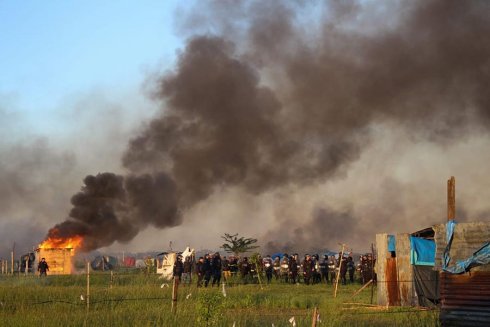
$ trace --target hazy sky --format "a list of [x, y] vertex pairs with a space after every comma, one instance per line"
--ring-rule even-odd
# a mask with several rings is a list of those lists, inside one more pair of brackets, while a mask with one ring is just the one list
[[[86, 174], [119, 169], [121, 153], [128, 141], [131, 131], [154, 112], [154, 104], [150, 103], [142, 89], [150, 74], [171, 68], [175, 61], [177, 49], [183, 45], [182, 39], [176, 36], [174, 25], [180, 1], [169, 0], [163, 1], [2, 1], [0, 6], [0, 145], [2, 156], [0, 163], [0, 181], [4, 182], [3, 192], [9, 205], [2, 205], [0, 220], [2, 227], [2, 254], [17, 240], [17, 247], [24, 250], [36, 245], [46, 234], [49, 226], [65, 218], [69, 209], [69, 197], [80, 188], [82, 179]], [[13, 176], [23, 176], [22, 186], [13, 186]], [[54, 175], [48, 178], [45, 171], [52, 171]], [[111, 146], [105, 146], [110, 137], [113, 141]], [[58, 175], [61, 168], [63, 176]], [[28, 190], [32, 195], [25, 195]]]
[[[110, 230], [102, 251], [137, 251], [165, 249], [171, 240], [175, 247], [217, 248], [221, 243], [220, 234], [236, 232], [259, 239], [264, 251], [333, 249], [342, 241], [357, 251], [368, 250], [376, 232], [409, 232], [445, 221], [446, 179], [456, 175], [458, 220], [490, 220], [488, 164], [490, 157], [490, 115], [488, 91], [490, 80], [490, 1], [450, 1], [436, 0], [402, 1], [351, 0], [299, 1], [0, 1], [0, 256], [6, 254], [15, 242], [19, 252], [36, 246], [54, 225], [64, 221], [70, 215], [72, 196], [81, 190], [85, 176], [108, 172], [131, 177], [135, 185], [147, 180], [159, 196], [130, 195], [145, 205], [118, 216], [127, 235], [121, 238]], [[158, 182], [166, 181], [165, 196], [160, 197]], [[163, 219], [152, 206], [173, 213]], [[143, 221], [134, 220], [135, 212], [146, 212]], [[83, 224], [94, 217], [81, 217]]]
[[32, 123], [34, 129], [47, 134], [60, 126], [55, 110], [65, 98], [93, 89], [99, 88], [114, 92], [140, 87], [148, 71], [158, 66], [160, 70], [166, 66], [170, 67], [175, 60], [176, 49], [182, 46], [182, 41], [175, 35], [173, 25], [178, 1], [169, 0], [163, 1], [64, 1], [9, 1], [1, 0], [0, 5], [0, 93], [3, 98], [10, 97], [17, 107]]

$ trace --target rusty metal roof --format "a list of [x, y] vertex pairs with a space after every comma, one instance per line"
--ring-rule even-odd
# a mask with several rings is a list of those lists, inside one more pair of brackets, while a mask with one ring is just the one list
[[469, 326], [473, 327], [482, 326], [490, 326], [490, 272], [478, 272], [459, 275], [442, 272], [440, 273], [441, 291], [441, 309], [440, 318], [442, 326]]

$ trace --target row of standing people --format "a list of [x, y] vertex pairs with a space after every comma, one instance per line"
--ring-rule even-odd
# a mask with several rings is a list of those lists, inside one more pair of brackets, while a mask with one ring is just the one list
[[373, 270], [373, 260], [367, 256], [362, 256], [357, 268], [351, 255], [343, 256], [339, 254], [338, 258], [325, 255], [321, 258], [317, 255], [306, 254], [301, 262], [297, 254], [290, 255], [286, 254], [273, 260], [269, 254], [263, 258], [259, 257], [252, 263], [247, 256], [240, 259], [233, 256], [222, 258], [219, 253], [202, 256], [195, 262], [189, 257], [182, 263], [182, 257], [178, 255], [172, 274], [186, 285], [191, 283], [193, 272], [197, 277], [197, 286], [219, 285], [222, 277], [227, 280], [232, 276], [239, 276], [245, 284], [250, 282], [259, 274], [264, 274], [268, 284], [274, 278], [279, 281], [296, 284], [303, 281], [306, 285], [320, 283], [334, 283], [338, 272], [340, 282], [346, 285], [347, 279], [353, 284], [355, 271], [359, 270], [361, 282], [365, 283], [372, 278]]

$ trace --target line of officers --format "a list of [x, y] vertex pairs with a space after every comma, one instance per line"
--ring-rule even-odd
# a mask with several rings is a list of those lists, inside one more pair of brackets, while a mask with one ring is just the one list
[[257, 282], [265, 276], [265, 281], [270, 284], [273, 279], [279, 282], [295, 284], [302, 282], [307, 285], [319, 283], [334, 283], [339, 273], [339, 281], [343, 284], [355, 282], [354, 276], [357, 270], [359, 275], [358, 280], [363, 284], [372, 279], [376, 282], [376, 276], [374, 270], [375, 261], [370, 254], [362, 255], [356, 266], [352, 254], [333, 256], [324, 255], [320, 258], [319, 254], [311, 255], [306, 253], [301, 260], [297, 253], [290, 255], [284, 253], [281, 257], [277, 256], [273, 259], [269, 254], [264, 257], [259, 256], [252, 260], [247, 257], [222, 256], [218, 252], [198, 258], [197, 263], [189, 256], [182, 262], [182, 256], [178, 256], [173, 268], [173, 276], [185, 285], [191, 284], [193, 275], [197, 278], [197, 287], [206, 287], [210, 284], [219, 286], [221, 279], [228, 281], [239, 277], [244, 284]]

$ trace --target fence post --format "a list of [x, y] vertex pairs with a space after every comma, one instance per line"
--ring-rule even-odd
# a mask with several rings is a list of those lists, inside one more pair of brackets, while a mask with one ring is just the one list
[[318, 308], [316, 306], [313, 311], [312, 323], [312, 327], [317, 327], [318, 312]]
[[89, 311], [90, 301], [90, 264], [91, 263], [87, 262], [87, 281], [86, 298], [86, 306], [87, 312]]
[[175, 275], [173, 280], [172, 297], [172, 306], [171, 308], [173, 313], [177, 312], [176, 311], [177, 303], [178, 290], [179, 278], [176, 276]]

